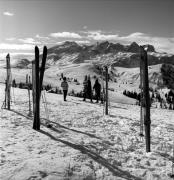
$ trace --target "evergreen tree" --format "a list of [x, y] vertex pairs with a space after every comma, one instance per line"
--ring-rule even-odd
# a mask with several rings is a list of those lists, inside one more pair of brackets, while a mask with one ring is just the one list
[[169, 89], [173, 89], [174, 91], [174, 65], [168, 64], [163, 64], [161, 68], [161, 72], [164, 85], [166, 85]]

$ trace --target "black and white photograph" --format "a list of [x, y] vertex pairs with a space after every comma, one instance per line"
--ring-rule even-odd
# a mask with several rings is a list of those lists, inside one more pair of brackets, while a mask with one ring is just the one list
[[0, 131], [0, 180], [174, 180], [174, 0], [0, 0]]

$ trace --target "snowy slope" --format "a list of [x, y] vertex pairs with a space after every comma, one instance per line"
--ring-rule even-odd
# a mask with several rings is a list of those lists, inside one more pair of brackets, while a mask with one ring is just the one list
[[[115, 103], [110, 103], [109, 116], [103, 116], [103, 106], [99, 104], [92, 104], [88, 102], [84, 102], [80, 98], [68, 97], [66, 102], [62, 101], [62, 96], [54, 94], [46, 94], [49, 112], [49, 121], [52, 125], [52, 128], [47, 128], [45, 125], [48, 120], [46, 116], [43, 103], [41, 103], [41, 131], [36, 131], [32, 129], [32, 118], [27, 117], [28, 111], [28, 99], [27, 90], [15, 89], [11, 100], [16, 102], [12, 104], [11, 111], [1, 109], [0, 134], [1, 163], [0, 166], [0, 179], [5, 180], [35, 180], [82, 179], [91, 180], [95, 179], [114, 180], [133, 179], [138, 180], [142, 179], [147, 180], [172, 180], [167, 174], [171, 173], [172, 155], [172, 141], [174, 138], [174, 115], [173, 111], [161, 109], [151, 109], [151, 145], [152, 153], [145, 153], [145, 141], [139, 137], [139, 131], [140, 107], [138, 106]], [[4, 98], [4, 86], [0, 85], [0, 104], [1, 106]]]

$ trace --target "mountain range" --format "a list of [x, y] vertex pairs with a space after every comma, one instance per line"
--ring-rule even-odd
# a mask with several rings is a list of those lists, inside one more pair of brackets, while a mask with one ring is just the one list
[[[110, 60], [112, 65], [121, 67], [132, 68], [139, 67], [140, 56], [139, 53], [139, 45], [135, 42], [134, 42], [129, 45], [123, 45], [118, 43], [114, 44], [107, 41], [90, 45], [80, 45], [75, 42], [71, 42], [67, 41], [66, 42], [60, 45], [55, 46], [48, 49], [47, 65], [49, 66], [59, 64], [65, 64], [70, 62], [75, 63], [82, 63], [86, 61], [87, 60], [91, 60], [93, 61], [105, 58]], [[155, 49], [152, 45], [147, 44], [142, 46], [147, 50], [148, 54], [149, 65], [155, 65], [165, 63], [174, 64], [174, 55], [165, 53], [160, 53], [155, 51]]]
[[[47, 63], [47, 67], [50, 67], [54, 65], [66, 65], [72, 63], [76, 64], [83, 63], [87, 61], [92, 63], [96, 61], [101, 63], [108, 63], [114, 67], [119, 67], [132, 68], [139, 67], [140, 57], [139, 50], [140, 46], [135, 42], [134, 42], [129, 45], [123, 45], [119, 43], [116, 43], [116, 44], [106, 41], [99, 43], [98, 42], [94, 44], [90, 45], [83, 44], [79, 44], [75, 42], [69, 41], [67, 41], [62, 44], [54, 46], [50, 48], [48, 48]], [[168, 54], [164, 52], [162, 53], [156, 51], [154, 47], [154, 46], [147, 44], [142, 46], [146, 49], [148, 53], [148, 62], [149, 66], [154, 65], [166, 63], [170, 64], [174, 64], [174, 55], [172, 54]], [[18, 60], [14, 64], [13, 62], [13, 67], [22, 68], [26, 68], [30, 67], [31, 69], [31, 60], [28, 59], [28, 57], [23, 57], [19, 56], [14, 58]], [[41, 60], [42, 55], [41, 53], [40, 58]]]
[[[127, 82], [132, 88], [137, 87], [138, 89], [140, 79], [139, 72], [139, 65], [140, 61], [139, 46], [135, 41], [129, 45], [123, 45], [118, 43], [114, 44], [107, 41], [93, 44], [89, 45], [83, 44], [79, 44], [75, 42], [66, 41], [62, 44], [54, 46], [48, 49], [47, 59], [46, 64], [45, 79], [45, 83], [50, 83], [54, 85], [57, 81], [57, 76], [58, 78], [62, 72], [66, 77], [77, 78], [79, 82], [83, 82], [84, 75], [91, 75], [91, 77], [102, 77], [102, 71], [98, 68], [106, 64], [110, 66], [109, 74], [113, 82], [118, 82], [121, 84]], [[150, 85], [157, 87], [162, 85], [161, 67], [163, 63], [168, 64], [174, 65], [174, 55], [165, 53], [157, 52], [152, 45], [147, 44], [142, 46], [147, 50], [148, 54], [149, 73], [149, 77]], [[30, 59], [23, 57], [24, 58], [19, 58], [12, 64], [14, 77], [20, 80], [25, 80], [26, 73], [31, 73], [31, 57]], [[40, 61], [42, 58], [42, 53], [40, 56]], [[19, 73], [19, 68], [20, 70], [21, 73]], [[115, 87], [115, 84], [112, 85]], [[1, 69], [5, 72], [5, 70]]]

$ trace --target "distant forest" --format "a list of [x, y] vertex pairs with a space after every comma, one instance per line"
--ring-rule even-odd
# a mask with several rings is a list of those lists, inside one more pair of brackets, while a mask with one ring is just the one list
[[174, 65], [168, 64], [163, 64], [161, 68], [162, 80], [163, 78], [164, 85], [165, 85], [170, 89], [174, 90]]

